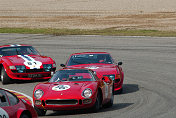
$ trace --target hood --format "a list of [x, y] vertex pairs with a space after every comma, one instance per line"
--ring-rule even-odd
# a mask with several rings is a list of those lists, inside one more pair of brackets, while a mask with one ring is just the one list
[[94, 71], [98, 74], [104, 74], [102, 75], [111, 74], [117, 73], [116, 65], [114, 64], [79, 64], [81, 65], [76, 65], [68, 66], [68, 68], [86, 68], [90, 69]]
[[25, 65], [27, 67], [31, 68], [30, 65], [36, 65], [36, 67], [41, 68], [39, 67], [43, 64], [48, 64], [48, 63], [52, 64], [53, 62], [51, 58], [46, 56], [34, 55], [16, 55], [12, 56], [8, 56], [4, 57], [4, 59], [9, 61], [12, 65]]
[[96, 84], [96, 82], [56, 82], [58, 83], [54, 83], [50, 84], [50, 85], [47, 91], [46, 91], [47, 93], [44, 92], [44, 95], [46, 96], [42, 96], [48, 99], [79, 99], [81, 97], [82, 91], [86, 88], [91, 86], [92, 85]]

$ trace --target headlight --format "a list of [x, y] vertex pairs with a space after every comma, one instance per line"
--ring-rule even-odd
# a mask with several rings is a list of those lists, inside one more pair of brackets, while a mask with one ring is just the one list
[[44, 71], [48, 72], [51, 71], [52, 65], [53, 64], [43, 64]]
[[9, 66], [9, 69], [16, 69], [15, 66]]
[[92, 96], [92, 90], [88, 88], [86, 89], [82, 92], [82, 96], [85, 98], [88, 98]]
[[103, 76], [107, 76], [113, 80], [115, 80], [115, 75], [113, 74], [111, 75], [105, 75]]
[[34, 93], [34, 97], [37, 99], [39, 99], [43, 96], [44, 92], [40, 89], [36, 90]]
[[109, 79], [110, 78], [113, 80], [115, 80], [115, 75], [109, 75]]
[[56, 67], [56, 64], [54, 62], [53, 67]]
[[26, 68], [25, 66], [15, 66], [17, 70], [18, 73], [24, 73]]

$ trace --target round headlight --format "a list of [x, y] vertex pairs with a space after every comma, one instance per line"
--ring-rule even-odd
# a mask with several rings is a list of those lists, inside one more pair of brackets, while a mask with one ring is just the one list
[[34, 96], [36, 99], [40, 99], [43, 95], [44, 92], [40, 89], [39, 89], [34, 92]]
[[85, 98], [88, 98], [92, 96], [92, 90], [88, 88], [86, 89], [82, 92], [82, 96]]

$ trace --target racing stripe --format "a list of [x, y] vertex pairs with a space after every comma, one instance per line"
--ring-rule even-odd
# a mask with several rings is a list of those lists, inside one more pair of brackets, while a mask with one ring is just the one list
[[30, 68], [31, 69], [40, 69], [40, 68], [42, 64], [42, 62], [38, 61], [37, 61], [33, 58], [28, 55], [18, 55], [18, 57], [22, 58], [25, 62], [24, 61], [24, 65]]
[[21, 56], [29, 61], [33, 61], [32, 60], [29, 56], [25, 55], [21, 55]]

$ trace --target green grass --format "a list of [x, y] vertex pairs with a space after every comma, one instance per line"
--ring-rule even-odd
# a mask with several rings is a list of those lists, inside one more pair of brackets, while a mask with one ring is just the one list
[[0, 28], [0, 33], [12, 33], [29, 34], [42, 34], [59, 35], [103, 35], [120, 36], [150, 36], [167, 37], [176, 37], [176, 31], [167, 31], [149, 30], [129, 30], [131, 29], [125, 30], [116, 30], [113, 28], [103, 29], [95, 30], [91, 30], [73, 29], [45, 29], [43, 28], [39, 29], [21, 28]]

